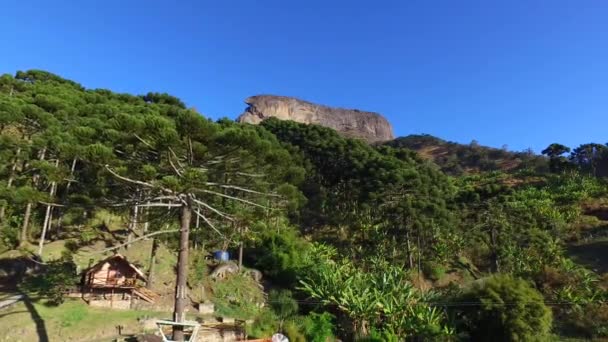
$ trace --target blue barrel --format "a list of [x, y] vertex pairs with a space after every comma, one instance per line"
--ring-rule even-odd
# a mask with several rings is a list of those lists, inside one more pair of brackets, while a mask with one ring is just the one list
[[215, 259], [221, 261], [229, 261], [230, 258], [229, 253], [228, 251], [215, 251], [213, 254]]

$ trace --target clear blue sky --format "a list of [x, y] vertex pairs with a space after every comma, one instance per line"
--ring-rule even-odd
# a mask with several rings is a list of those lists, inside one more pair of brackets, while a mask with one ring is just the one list
[[519, 150], [530, 147], [537, 151], [554, 141], [572, 146], [589, 141], [608, 143], [608, 1], [511, 0], [447, 1], [266, 0], [168, 1], [133, 0], [79, 1], [39, 1], [3, 0], [0, 6], [0, 74], [33, 68], [44, 69], [77, 81], [89, 88], [108, 88], [116, 91], [142, 94], [148, 91], [169, 92], [211, 118], [236, 117], [245, 107], [243, 101], [247, 96], [264, 93], [294, 96], [323, 104], [381, 112], [390, 120], [397, 135], [428, 133], [450, 140], [467, 143], [475, 138], [482, 144]]

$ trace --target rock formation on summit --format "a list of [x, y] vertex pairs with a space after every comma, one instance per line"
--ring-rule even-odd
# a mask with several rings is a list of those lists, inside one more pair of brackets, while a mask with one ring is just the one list
[[257, 124], [269, 117], [273, 117], [283, 120], [290, 120], [307, 124], [316, 124], [331, 128], [348, 137], [360, 138], [370, 142], [388, 141], [394, 139], [391, 125], [384, 117], [376, 113], [350, 109], [334, 108], [316, 104], [290, 97], [267, 95], [260, 95], [247, 98], [244, 102], [250, 106], [237, 118], [237, 122]]

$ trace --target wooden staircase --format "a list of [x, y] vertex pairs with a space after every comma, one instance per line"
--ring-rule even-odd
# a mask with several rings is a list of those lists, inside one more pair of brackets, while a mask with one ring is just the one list
[[140, 298], [148, 302], [153, 303], [160, 297], [158, 294], [142, 286], [139, 286], [133, 289], [133, 293]]

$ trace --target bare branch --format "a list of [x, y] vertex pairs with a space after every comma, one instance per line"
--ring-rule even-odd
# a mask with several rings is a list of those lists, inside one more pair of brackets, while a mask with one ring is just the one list
[[263, 174], [256, 174], [241, 172], [235, 172], [235, 174], [243, 176], [259, 178], [265, 177], [265, 175]]
[[129, 245], [141, 240], [148, 238], [152, 236], [168, 233], [172, 233], [181, 231], [178, 229], [173, 229], [171, 230], [167, 230], [159, 231], [144, 235], [132, 240], [132, 241], [114, 246], [100, 251], [91, 252], [90, 254], [101, 254]]
[[228, 241], [230, 240], [210, 222], [199, 210], [195, 210], [194, 212], [200, 217], [214, 230], [221, 236], [226, 240]]
[[230, 199], [250, 205], [258, 207], [265, 209], [270, 209], [270, 208], [251, 201], [232, 196], [209, 190], [198, 190], [202, 192], [211, 194]]
[[177, 162], [181, 169], [182, 168], [183, 170], [183, 166], [180, 162], [179, 158], [171, 147], [168, 147], [168, 148], [170, 152], [175, 158]]
[[251, 193], [261, 195], [273, 197], [282, 197], [279, 195], [270, 193], [266, 193], [244, 188], [238, 186], [215, 183], [208, 182], [206, 185], [213, 186], [217, 186], [222, 188], [239, 190], [240, 191]]
[[67, 207], [64, 205], [55, 203], [51, 203], [42, 201], [38, 201], [38, 203], [48, 206], [53, 207]]
[[159, 196], [147, 200], [145, 201], [160, 200], [167, 200], [178, 201], [179, 199], [179, 197], [177, 196]]
[[151, 184], [146, 182], [134, 180], [131, 179], [123, 176], [121, 176], [112, 170], [110, 168], [108, 164], [106, 164], [105, 167], [111, 174], [117, 178], [127, 182], [135, 184], [152, 188], [154, 188], [155, 187]]
[[140, 204], [136, 206], [138, 207], [182, 207], [183, 204], [171, 203], [164, 203], [160, 202], [158, 203], [152, 203]]
[[[110, 168], [106, 163], [105, 167], [111, 174], [117, 178], [126, 182], [127, 182], [139, 185], [151, 188], [156, 188], [155, 186], [149, 183], [141, 181], [135, 180], [122, 176], [121, 176], [112, 170]], [[173, 193], [173, 191], [165, 188], [161, 188], [162, 191], [169, 193]]]
[[170, 155], [168, 159], [170, 164], [175, 172], [179, 177], [183, 177], [181, 172], [180, 171], [174, 164]]
[[194, 202], [207, 208], [218, 215], [230, 221], [233, 221], [234, 219], [228, 215], [203, 202], [194, 198], [191, 199], [194, 201]]
[[136, 134], [133, 135], [144, 144], [150, 148], [153, 149], [152, 153], [157, 154], [158, 154], [155, 150], [154, 152], [155, 147], [153, 147], [150, 143], [146, 142], [143, 138], [140, 137]]

